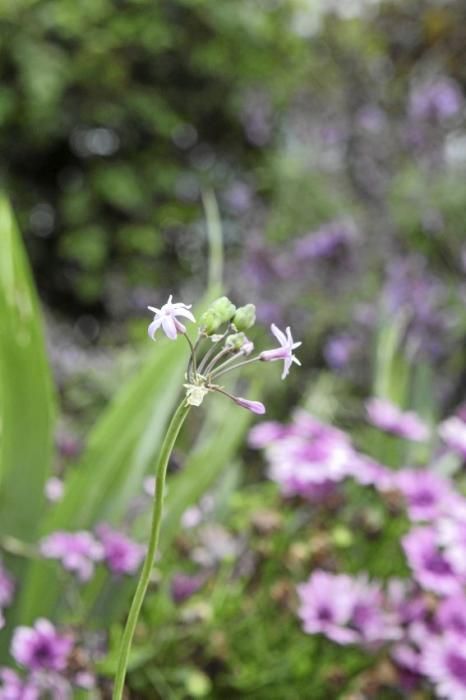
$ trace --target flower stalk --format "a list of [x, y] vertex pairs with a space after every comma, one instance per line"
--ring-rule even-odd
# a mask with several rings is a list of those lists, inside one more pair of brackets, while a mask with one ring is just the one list
[[[207, 394], [214, 392], [222, 394], [243, 408], [257, 415], [263, 415], [267, 410], [261, 402], [233, 395], [217, 384], [212, 383], [212, 379], [254, 362], [282, 360], [284, 364], [283, 379], [287, 374], [292, 363], [300, 364], [292, 351], [302, 343], [294, 342], [289, 327], [284, 334], [272, 324], [272, 331], [281, 347], [263, 352], [252, 358], [233, 363], [241, 358], [249, 356], [253, 352], [254, 344], [243, 332], [253, 327], [255, 320], [255, 307], [251, 304], [238, 308], [225, 296], [214, 301], [201, 317], [195, 342], [190, 341], [180, 317], [196, 324], [196, 320], [190, 310], [191, 305], [173, 301], [171, 295], [162, 307], [148, 307], [154, 314], [154, 318], [148, 329], [149, 337], [154, 341], [157, 333], [163, 332], [169, 340], [175, 341], [179, 335], [184, 335], [189, 346], [190, 355], [185, 376], [185, 395], [174, 413], [165, 436], [156, 468], [156, 481], [149, 541], [145, 558], [120, 644], [113, 695], [113, 700], [122, 700], [129, 657], [133, 638], [149, 582], [158, 546], [162, 517], [167, 465], [178, 435], [191, 406], [200, 406]], [[198, 351], [202, 341], [210, 338], [212, 345], [198, 362]]]
[[152, 569], [158, 546], [163, 508], [166, 473], [169, 459], [174, 447], [177, 437], [190, 409], [184, 397], [173, 416], [164, 439], [156, 469], [156, 483], [149, 541], [146, 555], [129, 613], [120, 646], [113, 695], [113, 700], [121, 700], [123, 696], [126, 673], [133, 638], [144, 599], [150, 580]]

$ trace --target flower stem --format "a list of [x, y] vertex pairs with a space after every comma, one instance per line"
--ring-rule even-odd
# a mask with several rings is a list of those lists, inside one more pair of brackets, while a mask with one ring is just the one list
[[255, 357], [241, 362], [233, 366], [229, 366], [224, 369], [220, 369], [220, 371], [215, 371], [211, 374], [212, 379], [216, 379], [220, 376], [228, 372], [235, 370], [239, 368], [260, 360], [260, 355]]
[[178, 435], [190, 408], [184, 398], [173, 415], [162, 445], [156, 469], [156, 486], [153, 507], [151, 528], [147, 552], [127, 620], [120, 646], [113, 695], [113, 700], [122, 700], [127, 667], [133, 638], [142, 605], [149, 583], [159, 538], [164, 498], [165, 481], [168, 462]]

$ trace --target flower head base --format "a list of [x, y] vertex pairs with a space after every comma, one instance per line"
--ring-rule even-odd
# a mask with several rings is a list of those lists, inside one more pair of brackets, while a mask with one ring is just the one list
[[[255, 324], [255, 308], [252, 303], [238, 308], [224, 295], [213, 302], [200, 318], [197, 337], [194, 342], [186, 335], [190, 351], [190, 357], [185, 376], [186, 406], [200, 406], [208, 392], [221, 393], [240, 406], [258, 415], [265, 414], [265, 407], [261, 402], [235, 396], [227, 391], [215, 381], [219, 377], [240, 367], [261, 361], [284, 360], [283, 380], [288, 374], [292, 363], [301, 364], [292, 351], [302, 344], [294, 341], [289, 326], [284, 333], [272, 323], [271, 329], [281, 346], [253, 356], [254, 343], [243, 333]], [[185, 334], [185, 326], [177, 318], [181, 316], [195, 322], [195, 318], [189, 310], [192, 307], [181, 303], [173, 303], [171, 294], [166, 304], [159, 309], [155, 307], [148, 307], [155, 315], [153, 322], [149, 325], [148, 332], [152, 340], [160, 327], [170, 339], [175, 340], [179, 334]], [[207, 341], [209, 345], [203, 357], [199, 357], [202, 347]]]
[[288, 375], [292, 363], [301, 364], [297, 357], [293, 354], [293, 350], [300, 346], [302, 342], [295, 342], [291, 334], [290, 326], [286, 328], [286, 333], [282, 332], [275, 324], [271, 324], [271, 331], [278, 341], [281, 347], [275, 349], [264, 351], [260, 354], [260, 360], [267, 361], [284, 360], [284, 367], [282, 375], [282, 379], [285, 379]]
[[166, 336], [171, 340], [176, 340], [178, 333], [186, 334], [186, 328], [178, 319], [179, 316], [184, 317], [195, 323], [195, 318], [189, 310], [192, 307], [183, 303], [172, 303], [172, 295], [170, 295], [166, 304], [160, 308], [148, 306], [148, 309], [154, 313], [154, 319], [149, 326], [148, 331], [149, 337], [154, 341], [156, 331], [161, 327]]

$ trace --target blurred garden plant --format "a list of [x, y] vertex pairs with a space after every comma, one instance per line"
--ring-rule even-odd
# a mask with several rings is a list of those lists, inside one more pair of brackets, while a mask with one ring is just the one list
[[190, 310], [191, 306], [179, 302], [173, 303], [171, 294], [168, 300], [161, 308], [148, 307], [154, 314], [154, 319], [147, 330], [152, 341], [158, 331], [162, 331], [170, 340], [175, 341], [180, 334], [185, 337], [189, 347], [190, 355], [185, 377], [185, 394], [172, 418], [163, 441], [156, 469], [155, 489], [152, 521], [146, 557], [129, 613], [121, 643], [113, 696], [114, 700], [122, 700], [124, 689], [126, 672], [133, 638], [143, 602], [149, 583], [160, 534], [167, 466], [178, 434], [191, 408], [200, 406], [208, 392], [216, 392], [225, 396], [241, 407], [260, 415], [265, 413], [265, 407], [261, 402], [235, 396], [217, 382], [219, 378], [247, 365], [262, 361], [284, 361], [283, 379], [287, 376], [292, 363], [301, 364], [293, 352], [301, 343], [295, 342], [288, 326], [285, 334], [272, 323], [272, 331], [279, 344], [278, 348], [263, 351], [251, 358], [255, 344], [244, 334], [255, 324], [255, 308], [252, 303], [238, 308], [225, 296], [215, 300], [202, 315], [198, 327], [196, 340], [193, 345], [180, 318], [196, 324], [196, 320]]

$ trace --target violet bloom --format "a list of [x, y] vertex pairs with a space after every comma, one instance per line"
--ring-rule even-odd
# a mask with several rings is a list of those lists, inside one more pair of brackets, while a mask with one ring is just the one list
[[248, 436], [248, 443], [251, 448], [256, 449], [261, 449], [281, 438], [287, 436], [290, 432], [289, 428], [278, 422], [274, 421], [267, 421], [258, 424], [251, 429]]
[[39, 700], [41, 691], [34, 682], [34, 679], [23, 680], [14, 670], [7, 668], [0, 668], [0, 696], [1, 700]]
[[96, 532], [103, 547], [104, 553], [104, 560], [111, 572], [118, 575], [125, 574], [131, 575], [137, 571], [145, 555], [146, 550], [145, 547], [135, 542], [122, 533], [113, 529], [106, 524], [102, 524], [96, 528]]
[[352, 477], [358, 483], [365, 486], [371, 486], [378, 491], [383, 492], [392, 491], [394, 488], [394, 471], [366, 456], [355, 452], [348, 466], [348, 475]]
[[461, 91], [455, 82], [448, 78], [442, 77], [429, 84], [418, 87], [412, 94], [410, 108], [411, 115], [416, 119], [436, 122], [440, 122], [455, 116], [461, 108], [462, 100]]
[[339, 221], [332, 221], [327, 224], [322, 226], [319, 230], [306, 235], [298, 240], [295, 247], [295, 255], [299, 261], [308, 260], [315, 260], [334, 257], [348, 246], [354, 236], [353, 228], [346, 223]]
[[59, 633], [53, 625], [47, 620], [42, 618], [37, 620], [33, 627], [27, 627], [23, 626], [17, 627], [13, 635], [11, 646], [11, 652], [16, 662], [33, 671], [43, 670], [54, 671], [63, 671], [66, 667], [68, 658], [73, 648], [73, 639], [71, 635]]
[[172, 295], [170, 295], [166, 304], [160, 308], [148, 306], [148, 309], [154, 313], [154, 319], [148, 328], [149, 337], [154, 341], [156, 331], [161, 327], [166, 336], [174, 341], [179, 333], [185, 334], [186, 330], [185, 326], [178, 320], [178, 316], [184, 317], [193, 322], [196, 322], [193, 315], [189, 310], [192, 306], [181, 303], [172, 303]]
[[15, 588], [15, 584], [13, 578], [3, 566], [0, 561], [0, 609], [8, 606], [12, 603], [14, 595]]
[[438, 432], [441, 438], [448, 448], [460, 455], [462, 459], [466, 459], [466, 422], [459, 417], [455, 416], [452, 416], [440, 424]]
[[466, 696], [466, 646], [463, 638], [455, 634], [449, 633], [438, 637], [433, 635], [427, 638], [423, 645], [421, 667], [424, 674], [431, 681], [435, 687], [437, 697], [449, 700], [465, 700]]
[[40, 550], [44, 557], [54, 559], [60, 560], [64, 568], [76, 574], [79, 580], [83, 582], [88, 581], [93, 575], [95, 562], [100, 562], [103, 558], [105, 553], [102, 544], [95, 539], [91, 533], [84, 531], [74, 532], [57, 531], [44, 538], [41, 542], [40, 546]]
[[[440, 519], [437, 523], [438, 541], [444, 549], [444, 554], [445, 558], [457, 574], [461, 576], [466, 580], [466, 521], [463, 513], [463, 517], [445, 517]], [[452, 508], [452, 515], [458, 515], [455, 511], [455, 503]]]
[[267, 457], [270, 463], [269, 472], [269, 477], [280, 485], [283, 493], [287, 496], [299, 495], [303, 497], [313, 496], [316, 485], [332, 482], [339, 482], [348, 475], [354, 453], [349, 442], [331, 435], [325, 434], [312, 440], [295, 437], [289, 437], [271, 445], [267, 450]]
[[188, 575], [180, 573], [176, 573], [172, 578], [170, 585], [170, 592], [174, 603], [178, 604], [183, 602], [196, 593], [205, 584], [205, 577], [200, 575]]
[[440, 602], [435, 614], [435, 620], [441, 632], [450, 631], [462, 636], [466, 639], [466, 597], [463, 592], [442, 600]]
[[344, 574], [334, 575], [320, 570], [314, 572], [306, 583], [298, 585], [297, 590], [300, 601], [298, 613], [303, 625], [303, 630], [310, 635], [320, 633], [337, 643], [343, 645], [357, 642], [359, 637], [356, 631], [348, 627], [355, 602], [354, 591], [351, 578]]
[[264, 404], [258, 401], [254, 401], [250, 400], [240, 397], [233, 397], [234, 402], [238, 405], [246, 409], [255, 414], [261, 415], [265, 414], [266, 410]]
[[400, 437], [414, 441], [424, 441], [428, 439], [429, 435], [429, 431], [427, 427], [413, 411], [404, 412], [386, 399], [374, 398], [366, 402], [366, 407], [369, 419], [371, 423], [382, 430], [392, 433]]
[[386, 611], [384, 598], [379, 584], [370, 582], [364, 574], [353, 579], [354, 601], [349, 625], [359, 633], [361, 642], [368, 644], [375, 644], [383, 641], [399, 639], [402, 633], [396, 623], [396, 616]]
[[421, 586], [440, 595], [453, 595], [460, 591], [464, 582], [456, 573], [441, 549], [437, 531], [432, 527], [419, 527], [410, 531], [402, 540], [402, 545], [415, 579]]
[[303, 630], [311, 634], [321, 633], [339, 644], [359, 643], [369, 645], [389, 639], [397, 639], [401, 636], [394, 617], [385, 610], [384, 599], [380, 586], [376, 583], [371, 583], [364, 574], [353, 578], [346, 575], [335, 575], [320, 570], [313, 573], [307, 583], [298, 586], [298, 593], [301, 603], [299, 615], [303, 622]]
[[271, 324], [271, 330], [281, 346], [278, 348], [264, 351], [260, 353], [260, 359], [264, 361], [269, 361], [284, 360], [284, 368], [281, 379], [285, 379], [289, 372], [291, 366], [293, 362], [300, 366], [301, 364], [297, 357], [293, 354], [293, 350], [300, 346], [302, 342], [295, 342], [291, 334], [290, 326], [286, 328], [286, 334], [278, 328], [275, 324]]
[[427, 521], [434, 520], [443, 514], [447, 513], [456, 495], [449, 481], [445, 478], [427, 469], [403, 469], [394, 476], [394, 486], [399, 489], [406, 499], [409, 518], [415, 521], [423, 520]]

